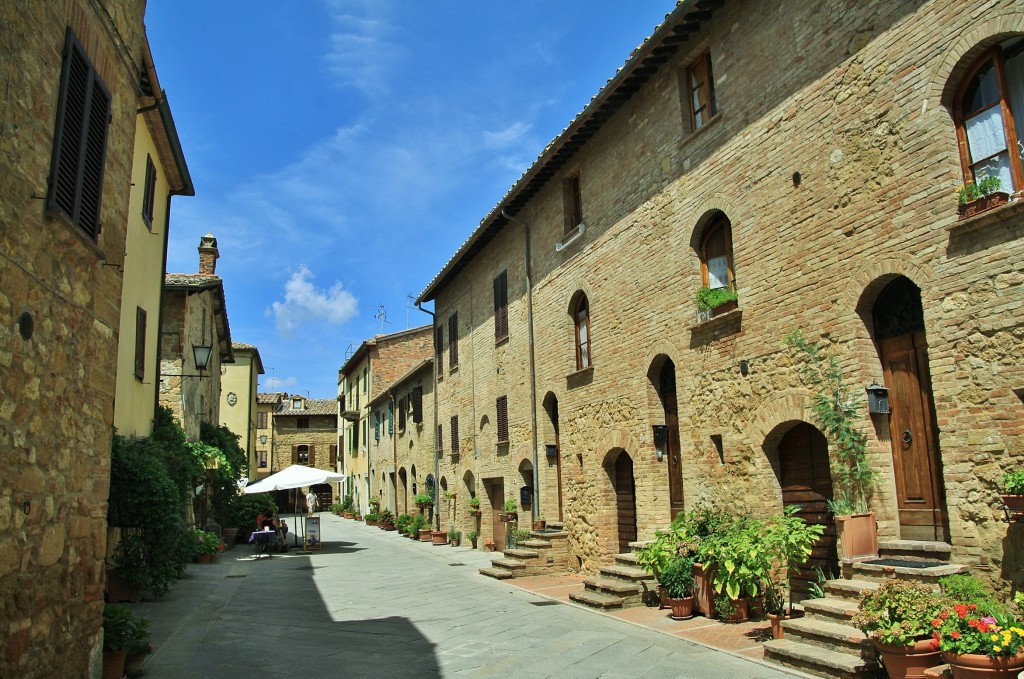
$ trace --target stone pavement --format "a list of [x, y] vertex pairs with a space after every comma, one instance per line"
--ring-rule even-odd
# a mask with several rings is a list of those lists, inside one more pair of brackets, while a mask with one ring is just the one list
[[304, 555], [296, 551], [255, 561], [250, 547], [241, 544], [221, 554], [213, 565], [192, 565], [163, 600], [132, 605], [135, 613], [150, 619], [155, 652], [145, 664], [145, 679], [190, 679], [232, 677], [334, 677], [378, 679], [426, 677], [609, 678], [695, 677], [708, 679], [793, 677], [795, 673], [760, 663], [756, 629], [764, 625], [731, 626], [700, 619], [676, 623], [656, 609], [637, 609], [605, 614], [568, 603], [569, 586], [578, 587], [579, 576], [541, 576], [501, 582], [479, 575], [477, 569], [490, 563], [493, 553], [418, 542], [353, 521], [321, 513], [323, 549]]

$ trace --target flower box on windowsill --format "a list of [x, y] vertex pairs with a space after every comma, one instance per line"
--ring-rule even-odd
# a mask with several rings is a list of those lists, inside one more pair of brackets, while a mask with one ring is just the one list
[[997, 191], [980, 197], [976, 199], [959, 205], [959, 220], [968, 219], [986, 211], [1005, 204], [1009, 201], [1009, 194], [1005, 192], [1001, 192]]

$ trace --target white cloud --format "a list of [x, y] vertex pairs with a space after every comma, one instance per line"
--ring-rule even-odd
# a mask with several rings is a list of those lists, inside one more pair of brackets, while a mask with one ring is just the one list
[[275, 318], [277, 329], [282, 336], [289, 337], [298, 325], [306, 321], [322, 320], [334, 325], [339, 325], [354, 317], [357, 311], [357, 299], [343, 288], [341, 283], [336, 281], [330, 289], [319, 289], [315, 286], [313, 273], [305, 266], [301, 266], [284, 285], [284, 302], [274, 302], [266, 312]]
[[396, 55], [397, 49], [387, 41], [392, 30], [386, 19], [391, 13], [391, 4], [378, 0], [333, 0], [328, 3], [332, 28], [329, 38], [330, 48], [324, 59], [331, 73], [338, 78], [338, 84], [352, 86], [368, 95], [379, 95], [387, 92], [385, 72]]

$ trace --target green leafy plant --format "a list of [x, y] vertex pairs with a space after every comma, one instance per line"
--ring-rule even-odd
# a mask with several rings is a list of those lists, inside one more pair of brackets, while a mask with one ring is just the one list
[[975, 182], [969, 182], [961, 186], [958, 191], [958, 201], [961, 205], [992, 193], [999, 191], [1001, 187], [1001, 181], [998, 176], [988, 175], [983, 177]]
[[346, 494], [341, 504], [340, 511], [345, 512], [352, 512], [354, 508], [354, 502], [353, 498], [351, 494]]
[[419, 530], [430, 527], [424, 514], [417, 514], [412, 517], [408, 525], [408, 531], [415, 535]]
[[[770, 569], [765, 582], [765, 605], [768, 613], [783, 614], [787, 613], [787, 599], [791, 594], [791, 575], [808, 560], [816, 541], [821, 539], [825, 526], [808, 524], [805, 520], [797, 515], [802, 508], [798, 505], [792, 505], [785, 508], [783, 515], [767, 521], [763, 539], [768, 548], [768, 557], [772, 560], [773, 568]], [[791, 599], [788, 608], [793, 608]]]
[[738, 296], [735, 290], [728, 288], [719, 288], [713, 289], [706, 287], [698, 288], [696, 299], [698, 310], [703, 311], [710, 311], [730, 302], [738, 301]]
[[449, 542], [458, 542], [462, 534], [454, 528], [449, 528], [447, 535]]
[[379, 513], [380, 505], [380, 500], [377, 498], [371, 498], [368, 502], [371, 509], [374, 513]]
[[715, 598], [714, 607], [720, 619], [726, 619], [734, 615], [738, 612], [739, 608], [734, 599], [720, 596]]
[[395, 528], [395, 516], [390, 510], [386, 509], [379, 512], [378, 524], [388, 529]]
[[430, 493], [419, 493], [415, 495], [414, 500], [415, 504], [420, 507], [425, 507], [433, 504], [433, 499]]
[[979, 614], [1005, 616], [1009, 615], [1009, 610], [1004, 604], [1000, 603], [995, 594], [985, 582], [972, 575], [956, 574], [940, 578], [939, 583], [942, 593], [948, 600], [956, 602], [969, 602], [976, 605]]
[[669, 597], [676, 598], [685, 598], [692, 595], [694, 583], [693, 566], [694, 562], [692, 558], [688, 556], [677, 555], [673, 558], [662, 568], [658, 577], [658, 581], [662, 586]]
[[468, 504], [471, 511], [480, 511], [480, 498], [476, 496], [470, 498]]
[[704, 564], [706, 569], [711, 568], [713, 585], [716, 592], [725, 594], [733, 600], [742, 596], [755, 597], [763, 590], [773, 567], [771, 550], [763, 538], [766, 528], [763, 522], [747, 517], [736, 517], [730, 524], [703, 539], [699, 546], [698, 557]]
[[150, 642], [150, 634], [148, 628], [151, 620], [143, 618], [132, 616], [125, 635], [125, 650], [128, 655], [146, 655], [152, 652], [153, 648]]
[[413, 519], [413, 517], [408, 514], [402, 513], [404, 514], [399, 514], [395, 521], [395, 525], [398, 531], [402, 533], [408, 533], [408, 528]]
[[117, 651], [126, 650], [133, 630], [133, 616], [129, 606], [121, 604], [104, 605], [103, 616], [103, 651]]
[[944, 652], [959, 654], [977, 654], [992, 657], [1012, 657], [1024, 651], [1024, 623], [1005, 615], [985, 614], [975, 602], [954, 602], [938, 612], [933, 621], [933, 646]]
[[478, 531], [474, 530], [472, 530], [467, 533], [467, 540], [468, 538], [471, 542], [475, 542], [478, 539], [479, 535]]
[[856, 395], [847, 387], [839, 361], [834, 355], [826, 355], [816, 343], [806, 339], [798, 328], [787, 335], [783, 341], [791, 353], [804, 382], [815, 391], [812, 401], [815, 422], [828, 440], [837, 463], [831, 469], [837, 495], [830, 503], [830, 510], [837, 515], [867, 512], [876, 474], [867, 457], [867, 437], [857, 428], [855, 415], [860, 405]]
[[933, 623], [941, 608], [941, 602], [926, 584], [900, 580], [887, 580], [875, 591], [866, 593], [861, 600], [858, 611], [853, 618], [853, 624], [878, 643], [891, 646], [908, 646], [929, 637], [933, 631]]
[[532, 537], [532, 531], [528, 529], [516, 529], [514, 532], [515, 539], [517, 543], [521, 543], [530, 540]]
[[1002, 482], [1001, 486], [1004, 493], [1008, 495], [1024, 495], [1024, 469], [1020, 469], [1006, 474], [1002, 477]]
[[194, 555], [201, 555], [206, 554], [211, 555], [215, 554], [219, 551], [220, 541], [218, 537], [213, 533], [201, 530], [193, 529], [190, 534]]
[[507, 513], [512, 513], [517, 512], [517, 503], [515, 499], [511, 498], [504, 501], [503, 507], [503, 511]]

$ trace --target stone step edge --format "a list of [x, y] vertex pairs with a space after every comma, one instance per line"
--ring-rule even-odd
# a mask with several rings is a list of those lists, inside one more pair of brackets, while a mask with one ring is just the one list
[[[782, 658], [796, 662], [794, 666], [805, 671], [809, 668], [827, 668], [830, 672], [821, 676], [832, 677], [840, 676], [853, 677], [869, 676], [879, 670], [876, 662], [865, 660], [857, 656], [846, 654], [815, 646], [811, 646], [785, 638], [769, 640], [763, 644], [766, 659], [783, 665]], [[841, 675], [834, 674], [837, 670]]]
[[633, 595], [640, 595], [644, 589], [637, 584], [632, 582], [619, 579], [593, 578], [588, 578], [583, 581], [584, 586], [592, 590], [604, 590], [618, 594]]
[[655, 581], [654, 575], [642, 569], [625, 566], [608, 565], [599, 567], [600, 575], [608, 577], [636, 581]]
[[505, 569], [484, 567], [479, 569], [480, 574], [500, 580], [509, 579], [514, 578], [514, 573]]
[[850, 625], [818, 619], [809, 619], [805, 617], [786, 620], [781, 623], [784, 629], [803, 639], [812, 638], [834, 644], [840, 644], [851, 650], [873, 649], [873, 642], [860, 630]]
[[829, 618], [849, 619], [855, 614], [859, 607], [858, 602], [848, 599], [832, 597], [824, 597], [816, 599], [807, 599], [802, 602], [805, 612], [809, 616], [819, 616]]
[[509, 569], [510, 570], [518, 570], [525, 569], [527, 565], [526, 563], [513, 559], [503, 558], [493, 559], [492, 564], [493, 567]]
[[622, 599], [618, 597], [585, 590], [581, 592], [574, 592], [569, 594], [569, 600], [589, 606], [605, 609], [612, 608], [621, 608], [623, 605]]
[[539, 552], [532, 550], [528, 550], [516, 548], [517, 549], [504, 550], [503, 553], [506, 557], [511, 557], [517, 559], [535, 559], [540, 557]]
[[946, 564], [925, 568], [914, 568], [873, 564], [863, 562], [852, 564], [853, 573], [860, 575], [868, 575], [888, 579], [893, 575], [932, 581], [950, 575], [967, 573], [971, 570], [970, 566], [955, 564]]

